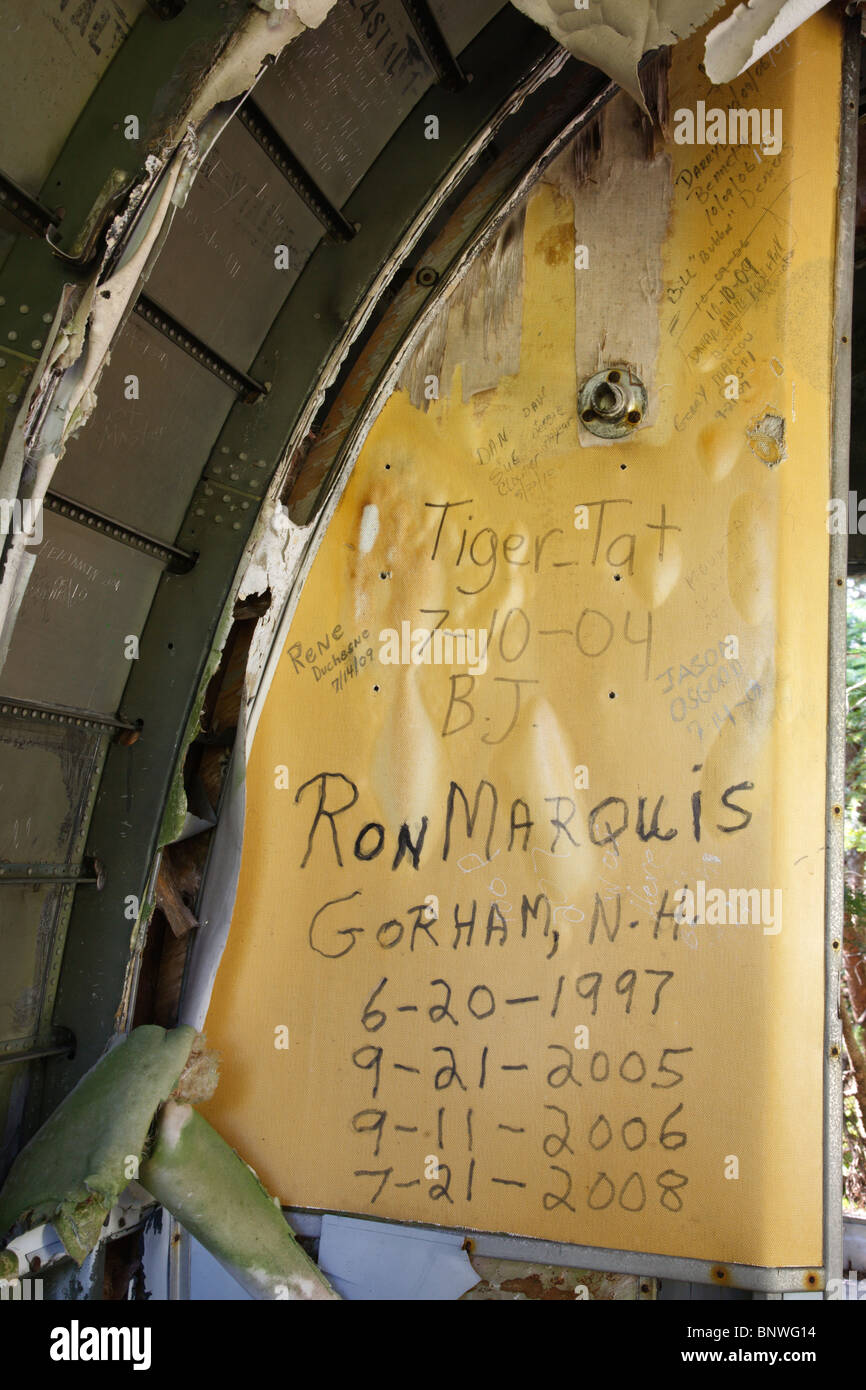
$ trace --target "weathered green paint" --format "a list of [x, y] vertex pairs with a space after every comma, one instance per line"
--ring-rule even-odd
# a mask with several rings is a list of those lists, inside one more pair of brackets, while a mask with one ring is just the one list
[[160, 1114], [155, 1144], [149, 1157], [141, 1165], [139, 1181], [255, 1298], [331, 1300], [340, 1298], [318, 1268], [299, 1246], [281, 1212], [253, 1172], [196, 1110], [170, 1100]]
[[0, 1233], [6, 1233], [16, 1223], [52, 1222], [68, 1253], [81, 1264], [98, 1239], [104, 1219], [130, 1178], [129, 1159], [140, 1160], [157, 1107], [171, 1094], [186, 1063], [196, 1036], [194, 1028], [182, 1027], [169, 1032], [152, 1024], [135, 1029], [126, 1040], [101, 1059], [81, 1080], [15, 1160], [0, 1196]]

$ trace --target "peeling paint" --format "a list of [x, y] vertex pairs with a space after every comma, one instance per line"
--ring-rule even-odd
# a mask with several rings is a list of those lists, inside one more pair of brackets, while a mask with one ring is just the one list
[[774, 468], [787, 457], [785, 439], [786, 429], [784, 416], [768, 407], [761, 416], [752, 421], [746, 432], [750, 447], [753, 453], [770, 468]]
[[275, 8], [274, 0], [257, 0], [257, 6], [230, 41], [219, 63], [194, 101], [186, 117], [187, 123], [194, 126], [217, 104], [233, 99], [250, 88], [267, 60], [278, 56], [284, 47], [308, 28], [317, 28], [323, 21], [337, 0], [289, 0], [286, 7]]
[[640, 1279], [635, 1275], [606, 1273], [553, 1265], [470, 1255], [470, 1260], [479, 1277], [479, 1283], [462, 1296], [462, 1301], [631, 1301], [638, 1299]]

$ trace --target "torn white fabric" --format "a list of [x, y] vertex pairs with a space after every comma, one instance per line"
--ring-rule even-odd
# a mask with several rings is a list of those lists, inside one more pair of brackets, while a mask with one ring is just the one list
[[729, 17], [717, 24], [708, 34], [705, 45], [705, 69], [708, 77], [715, 84], [730, 82], [793, 32], [797, 27], [823, 7], [827, 0], [750, 0], [744, 4], [739, 4]]
[[725, 0], [606, 0], [601, 4], [589, 0], [580, 8], [571, 0], [512, 0], [518, 9], [543, 26], [575, 57], [601, 69], [630, 94], [643, 110], [647, 110], [638, 75], [638, 65], [644, 54], [662, 46], [669, 46], [690, 35], [725, 4]]

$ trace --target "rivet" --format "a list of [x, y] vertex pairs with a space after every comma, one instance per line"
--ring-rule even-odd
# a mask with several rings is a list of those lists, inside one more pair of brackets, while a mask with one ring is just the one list
[[215, 515], [214, 520], [217, 523], [221, 523], [223, 519], [221, 515]]
[[42, 340], [38, 339], [34, 339], [31, 343], [32, 348], [36, 349], [40, 349], [42, 346]]
[[22, 314], [28, 314], [30, 311], [28, 304], [23, 304], [19, 306], [19, 312]]
[[53, 320], [52, 314], [48, 313], [44, 313], [42, 316], [42, 321], [47, 324], [50, 324]]
[[16, 331], [12, 330], [12, 331], [8, 332], [7, 336], [10, 341], [15, 341], [18, 335]]
[[230, 451], [227, 445], [222, 445], [219, 451], [223, 454], [228, 454]]

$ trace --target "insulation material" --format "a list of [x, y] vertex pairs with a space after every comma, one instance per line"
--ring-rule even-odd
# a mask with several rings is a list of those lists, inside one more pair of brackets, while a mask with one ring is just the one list
[[575, 57], [601, 69], [629, 93], [645, 111], [646, 107], [637, 67], [644, 54], [665, 45], [670, 45], [691, 34], [724, 5], [725, 0], [608, 0], [602, 5], [586, 0], [579, 4], [572, 0], [512, 0], [517, 8], [541, 25]]
[[[784, 113], [780, 153], [758, 159], [749, 144], [694, 148], [670, 141], [648, 178], [668, 170], [671, 206], [661, 245], [658, 321], [655, 419], [623, 440], [581, 446], [576, 433], [577, 363], [597, 359], [600, 325], [580, 309], [573, 258], [583, 190], [539, 181], [525, 202], [520, 362], [486, 391], [464, 396], [461, 364], [444, 391], [419, 411], [405, 386], [390, 394], [371, 430], [313, 562], [259, 718], [247, 770], [244, 839], [236, 908], [207, 1016], [208, 1035], [234, 1063], [207, 1113], [287, 1204], [391, 1220], [519, 1234], [568, 1243], [770, 1267], [821, 1265], [826, 686], [829, 415], [841, 22], [823, 13], [792, 37], [789, 59], [735, 83], [731, 101]], [[635, 277], [645, 225], [612, 212], [595, 245], [612, 286]], [[713, 100], [697, 35], [673, 50], [671, 111]], [[605, 134], [605, 160], [631, 159], [631, 132], [615, 122]], [[601, 361], [618, 362], [633, 328], [608, 321]], [[785, 441], [773, 467], [756, 447], [755, 422], [765, 421], [762, 436]]]

